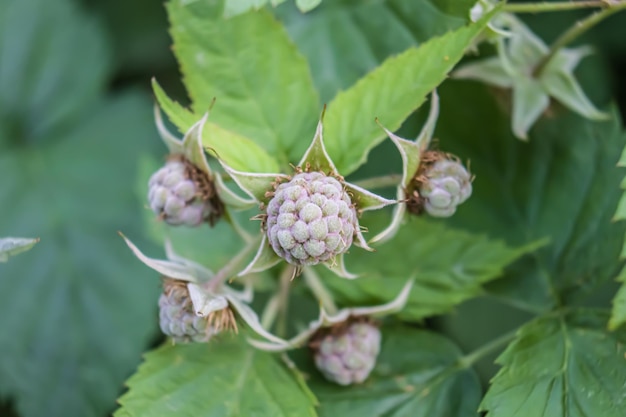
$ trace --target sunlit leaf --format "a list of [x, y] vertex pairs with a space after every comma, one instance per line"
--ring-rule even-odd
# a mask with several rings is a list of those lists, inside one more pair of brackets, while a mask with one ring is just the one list
[[403, 52], [410, 47], [418, 45], [434, 36], [442, 35], [451, 30], [456, 29], [466, 23], [474, 0], [374, 0], [370, 1], [335, 0], [323, 2], [313, 13], [302, 14], [292, 2], [287, 2], [274, 11], [284, 23], [292, 38], [306, 57], [323, 102], [328, 103], [338, 92], [347, 88], [390, 56]]
[[206, 111], [213, 99], [217, 101], [211, 113], [211, 120], [223, 128], [244, 136], [254, 141], [277, 159], [284, 167], [299, 160], [314, 133], [318, 115], [321, 109], [306, 62], [289, 39], [285, 30], [266, 10], [251, 12], [228, 19], [222, 19], [223, 5], [218, 2], [188, 2], [181, 0], [174, 0], [167, 4], [171, 26], [170, 30], [174, 41], [174, 51], [181, 66], [186, 87], [191, 99], [193, 112], [200, 115]]
[[227, 417], [247, 416], [276, 417], [316, 416], [313, 399], [296, 381], [289, 371], [270, 354], [258, 351], [246, 344], [244, 338], [226, 335], [208, 344], [165, 345], [147, 354], [138, 372], [127, 383], [130, 391], [119, 400], [122, 407], [115, 413], [115, 417], [139, 416], [148, 417], [161, 417], [213, 415]]
[[411, 48], [399, 55], [390, 58], [347, 90], [340, 92], [329, 104], [325, 118], [325, 142], [328, 152], [342, 175], [348, 175], [365, 162], [368, 151], [381, 142], [387, 135], [375, 122], [376, 118], [391, 131], [397, 130], [405, 119], [425, 101], [427, 95], [446, 79], [450, 71], [463, 56], [464, 52], [486, 25], [491, 15], [487, 15], [477, 23], [471, 25], [432, 39], [416, 48]]

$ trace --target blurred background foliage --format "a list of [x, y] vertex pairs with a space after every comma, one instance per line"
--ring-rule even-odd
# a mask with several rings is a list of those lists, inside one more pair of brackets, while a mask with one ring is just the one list
[[[163, 341], [157, 330], [157, 297], [160, 281], [130, 255], [115, 231], [122, 230], [153, 254], [160, 249], [149, 241], [144, 227], [145, 207], [136, 190], [141, 158], [158, 161], [165, 152], [153, 124], [150, 79], [155, 76], [170, 96], [183, 103], [188, 102], [172, 52], [164, 4], [153, 0], [2, 0], [0, 9], [0, 236], [38, 236], [42, 240], [32, 251], [0, 266], [0, 416], [78, 416], [87, 417], [106, 416], [116, 408], [115, 399], [123, 390], [123, 382], [139, 364], [141, 352]], [[391, 55], [466, 22], [465, 11], [473, 1], [340, 1], [328, 1], [308, 15], [302, 15], [288, 2], [274, 11], [302, 52], [309, 58], [313, 78], [325, 102]], [[576, 42], [595, 45], [597, 53], [584, 61], [577, 73], [589, 97], [604, 108], [613, 96], [618, 102], [622, 115], [626, 115], [626, 16], [617, 14]], [[426, 325], [446, 332], [464, 350], [472, 349], [529, 318], [528, 314], [489, 299], [479, 298], [460, 305], [455, 313], [427, 321]], [[522, 16], [549, 43], [585, 11]], [[375, 161], [357, 172], [357, 176], [390, 173], [389, 165], [398, 166], [398, 157], [390, 142], [377, 148]], [[407, 137], [416, 135], [425, 113], [419, 110], [399, 132]], [[616, 287], [610, 280], [597, 288], [594, 299], [605, 306]], [[480, 362], [478, 368], [484, 384], [493, 373], [493, 355]], [[464, 111], [453, 105], [444, 108], [442, 122], [455, 123]], [[461, 100], [454, 89], [443, 89], [443, 103]]]

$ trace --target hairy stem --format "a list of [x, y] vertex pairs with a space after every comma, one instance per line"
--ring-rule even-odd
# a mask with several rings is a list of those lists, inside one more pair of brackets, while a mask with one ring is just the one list
[[331, 293], [327, 289], [318, 275], [312, 268], [304, 268], [303, 274], [306, 284], [317, 299], [326, 312], [332, 315], [334, 315], [338, 310], [333, 300]]
[[280, 306], [280, 294], [276, 293], [270, 298], [266, 304], [261, 317], [261, 326], [265, 329], [269, 331], [275, 320], [279, 310]]
[[227, 280], [233, 277], [237, 272], [237, 270], [242, 268], [244, 262], [248, 256], [259, 244], [261, 238], [261, 234], [246, 244], [243, 250], [242, 250], [236, 255], [223, 267], [208, 281], [204, 285], [206, 290], [214, 291]]
[[590, 15], [584, 19], [577, 22], [561, 35], [551, 46], [549, 52], [538, 64], [534, 72], [538, 76], [539, 76], [559, 50], [567, 45], [597, 24], [611, 15], [621, 10], [626, 9], [626, 1], [611, 1], [607, 0], [603, 3], [607, 5], [604, 9]]
[[475, 350], [471, 352], [459, 359], [459, 367], [463, 369], [471, 367], [476, 362], [485, 356], [501, 348], [512, 340], [513, 340], [516, 334], [518, 329], [515, 329], [496, 338]]
[[390, 175], [368, 178], [363, 180], [355, 181], [354, 184], [358, 186], [363, 188], [370, 189], [382, 188], [399, 185], [403, 177], [399, 174], [388, 174]]
[[287, 321], [289, 301], [289, 294], [291, 283], [295, 273], [295, 266], [289, 264], [282, 272], [280, 276], [279, 283], [278, 299], [279, 315], [276, 334], [281, 338], [285, 338], [287, 334]]
[[564, 11], [588, 8], [602, 8], [611, 6], [611, 1], [603, 0], [590, 0], [588, 1], [573, 1], [551, 2], [526, 3], [518, 4], [506, 4], [502, 10], [506, 12], [515, 13], [532, 13], [551, 12]]

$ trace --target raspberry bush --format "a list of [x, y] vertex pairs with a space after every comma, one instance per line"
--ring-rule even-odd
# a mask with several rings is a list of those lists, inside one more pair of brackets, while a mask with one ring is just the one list
[[[150, 20], [139, 5], [92, 4], [86, 12], [63, 0], [55, 8], [42, 0], [10, 0], [0, 10], [0, 68], [0, 173], [12, 183], [0, 188], [7, 214], [0, 217], [3, 234], [42, 236], [38, 239], [0, 238], [0, 296], [5, 314], [0, 315], [0, 400], [0, 414], [28, 416], [236, 416], [623, 417], [626, 413], [626, 274], [623, 266], [626, 202], [621, 196], [626, 158], [619, 58], [624, 56], [625, 0], [525, 2], [423, 0], [329, 1], [172, 0], [148, 6], [168, 17], [154, 37], [160, 55], [173, 51], [180, 74], [139, 53]], [[120, 90], [138, 72], [152, 77], [152, 102], [139, 90], [121, 98], [97, 89], [110, 84]], [[113, 27], [131, 19], [128, 32], [113, 30], [111, 44], [87, 16], [96, 12]], [[107, 45], [115, 47], [117, 79], [106, 79]], [[30, 31], [25, 22], [41, 22], [41, 31]]]

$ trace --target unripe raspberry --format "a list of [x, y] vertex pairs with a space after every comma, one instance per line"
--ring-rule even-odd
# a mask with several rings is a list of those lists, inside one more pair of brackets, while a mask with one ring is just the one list
[[367, 378], [374, 367], [380, 350], [381, 336], [380, 329], [368, 322], [354, 322], [345, 327], [345, 326], [338, 331], [331, 329], [329, 333], [312, 343], [314, 351], [314, 358], [316, 366], [328, 380], [341, 385], [348, 385], [362, 382]]
[[166, 279], [164, 286], [164, 290], [159, 299], [159, 306], [160, 328], [165, 335], [169, 336], [176, 342], [182, 343], [189, 342], [207, 342], [213, 335], [217, 333], [213, 327], [209, 325], [209, 320], [205, 317], [200, 317], [195, 314], [189, 292], [185, 284], [177, 280]]
[[266, 227], [268, 240], [276, 253], [290, 263], [297, 265], [313, 265], [330, 260], [336, 256], [347, 251], [352, 243], [354, 234], [358, 227], [356, 211], [347, 192], [337, 179], [319, 172], [303, 172], [296, 175], [288, 182], [278, 185], [267, 207], [267, 216]]
[[462, 164], [455, 160], [445, 159], [440, 159], [433, 163], [423, 174], [425, 178], [421, 183], [419, 187], [419, 194], [423, 200], [423, 209], [432, 216], [437, 217], [450, 217], [456, 210], [457, 206], [467, 200], [472, 192], [472, 177]]
[[151, 209], [167, 223], [173, 225], [197, 226], [206, 221], [213, 222], [221, 213], [221, 204], [217, 198], [212, 184], [205, 174], [182, 158], [172, 158], [163, 167], [153, 174], [149, 181], [149, 192], [148, 197]]

